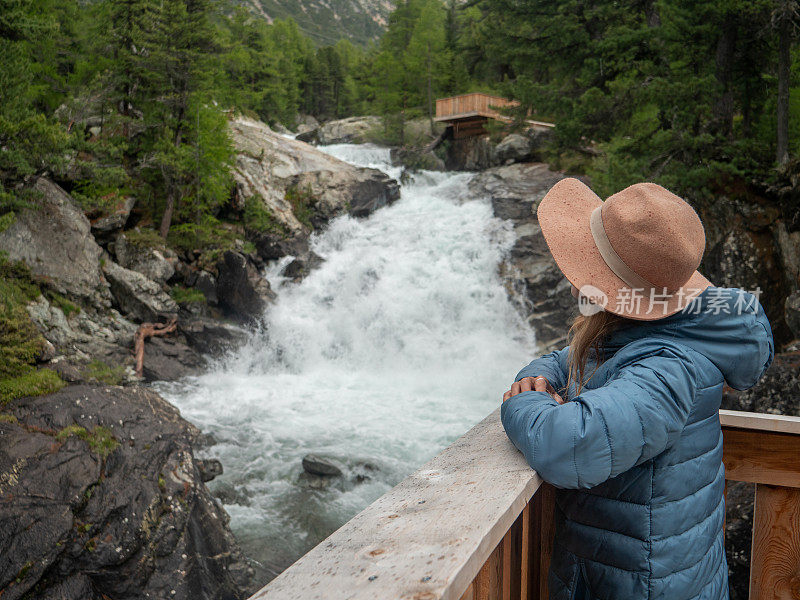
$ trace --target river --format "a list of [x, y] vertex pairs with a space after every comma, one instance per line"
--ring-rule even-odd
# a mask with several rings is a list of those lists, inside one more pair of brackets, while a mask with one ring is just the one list
[[[157, 385], [158, 390], [214, 441], [199, 454], [220, 458], [226, 471], [209, 485], [231, 515], [231, 527], [263, 584], [493, 410], [516, 372], [533, 355], [534, 337], [509, 300], [497, 274], [499, 262], [514, 240], [510, 225], [493, 217], [489, 199], [469, 199], [466, 190], [471, 174], [421, 172], [402, 186], [400, 200], [363, 220], [340, 216], [312, 240], [312, 249], [326, 260], [300, 283], [286, 282], [280, 275], [285, 259], [265, 272], [278, 296], [244, 347], [215, 363], [205, 375]], [[302, 457], [311, 452], [334, 457], [345, 466], [344, 483], [317, 490], [302, 481]], [[388, 149], [367, 145], [338, 145], [319, 148], [354, 165], [376, 167], [398, 178], [400, 171], [390, 165]]]

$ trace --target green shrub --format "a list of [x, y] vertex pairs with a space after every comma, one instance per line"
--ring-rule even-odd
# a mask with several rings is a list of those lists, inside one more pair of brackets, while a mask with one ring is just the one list
[[96, 426], [90, 431], [83, 427], [76, 424], [65, 427], [56, 434], [56, 439], [61, 443], [71, 436], [75, 436], [88, 443], [91, 450], [101, 458], [105, 458], [119, 446], [119, 442], [114, 437], [110, 429], [103, 426]]
[[195, 288], [188, 288], [177, 285], [171, 288], [170, 293], [173, 299], [177, 304], [182, 304], [205, 303], [206, 301], [205, 295], [199, 290]]
[[289, 186], [285, 193], [285, 199], [290, 203], [293, 212], [298, 221], [310, 229], [314, 229], [310, 219], [313, 215], [313, 207], [316, 202], [310, 187], [302, 190], [295, 186]]
[[53, 393], [59, 390], [67, 384], [53, 371], [49, 369], [35, 369], [31, 368], [25, 374], [14, 377], [8, 377], [0, 379], [0, 405], [5, 404], [12, 400], [23, 397], [30, 396], [35, 396]]
[[83, 374], [88, 379], [94, 379], [101, 383], [109, 385], [119, 385], [126, 379], [126, 372], [125, 367], [121, 365], [111, 366], [100, 360], [92, 360], [85, 368]]
[[262, 233], [272, 233], [284, 236], [288, 235], [287, 228], [283, 223], [279, 222], [266, 206], [260, 195], [255, 195], [245, 199], [242, 218], [246, 228], [250, 230]]
[[63, 296], [52, 290], [47, 290], [45, 294], [51, 304], [61, 309], [65, 316], [68, 317], [72, 314], [80, 312], [80, 307], [73, 303]]
[[162, 249], [166, 246], [164, 240], [156, 230], [151, 228], [137, 228], [124, 232], [126, 241], [133, 246], [140, 248], [149, 248]]

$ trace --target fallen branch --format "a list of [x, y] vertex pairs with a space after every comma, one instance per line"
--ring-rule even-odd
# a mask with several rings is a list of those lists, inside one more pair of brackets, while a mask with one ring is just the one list
[[144, 343], [146, 338], [154, 336], [161, 336], [175, 331], [177, 326], [177, 318], [173, 318], [168, 323], [142, 323], [137, 330], [134, 337], [135, 347], [134, 351], [136, 360], [136, 375], [141, 378], [143, 375]]

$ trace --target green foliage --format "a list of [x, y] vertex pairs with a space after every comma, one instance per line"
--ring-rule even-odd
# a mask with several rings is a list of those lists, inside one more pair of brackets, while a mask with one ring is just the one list
[[195, 288], [189, 288], [177, 285], [170, 288], [170, 294], [177, 304], [190, 304], [205, 303], [206, 301], [205, 295], [199, 290]]
[[254, 195], [245, 199], [242, 219], [244, 224], [247, 229], [261, 233], [270, 233], [279, 234], [284, 236], [288, 235], [288, 231], [284, 225], [276, 219], [266, 206], [262, 198], [258, 195]]
[[11, 414], [5, 413], [0, 413], [0, 423], [15, 424], [19, 423], [17, 417]]
[[93, 379], [101, 383], [109, 385], [121, 385], [126, 378], [126, 371], [124, 366], [120, 365], [111, 366], [100, 360], [93, 360], [88, 363], [83, 372], [83, 376], [87, 379]]
[[164, 247], [165, 245], [163, 238], [154, 229], [148, 228], [137, 228], [125, 231], [125, 238], [127, 242], [133, 246], [140, 248], [151, 248], [160, 249]]
[[310, 188], [301, 189], [297, 186], [289, 186], [286, 190], [285, 195], [285, 199], [290, 203], [293, 213], [300, 223], [310, 229], [314, 229], [311, 219], [314, 213], [313, 208], [316, 203], [316, 199], [313, 194]]
[[81, 308], [60, 294], [52, 290], [48, 289], [44, 292], [51, 304], [55, 306], [61, 310], [68, 319], [71, 314], [76, 314], [80, 312]]
[[56, 435], [56, 440], [60, 442], [66, 441], [69, 437], [74, 436], [86, 442], [94, 453], [104, 459], [119, 446], [119, 442], [114, 437], [110, 429], [103, 426], [96, 426], [90, 431], [83, 427], [76, 424], [72, 424], [60, 430]]
[[67, 384], [53, 371], [49, 369], [33, 369], [22, 375], [15, 377], [6, 377], [0, 378], [0, 405], [5, 404], [12, 400], [23, 397], [44, 395], [56, 392]]

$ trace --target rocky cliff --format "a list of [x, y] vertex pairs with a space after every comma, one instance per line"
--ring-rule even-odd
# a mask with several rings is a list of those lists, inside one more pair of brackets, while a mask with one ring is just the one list
[[[200, 232], [205, 236], [159, 238], [130, 197], [90, 220], [61, 184], [44, 177], [35, 180], [35, 204], [19, 212], [0, 232], [0, 342], [0, 546], [0, 594], [3, 598], [102, 599], [148, 598], [237, 599], [249, 595], [251, 574], [229, 529], [227, 513], [204, 486], [222, 466], [193, 458], [198, 431], [141, 381], [173, 379], [201, 370], [209, 359], [244, 341], [247, 325], [259, 320], [274, 296], [261, 272], [265, 261], [290, 254], [296, 257], [293, 273], [301, 277], [318, 258], [308, 252], [308, 236], [337, 215], [365, 216], [400, 197], [397, 183], [379, 171], [352, 167], [305, 144], [275, 133], [258, 121], [239, 119], [230, 123], [237, 154], [235, 172], [236, 190], [218, 230]], [[161, 333], [145, 339], [141, 378], [135, 371], [134, 338], [145, 331]]]

